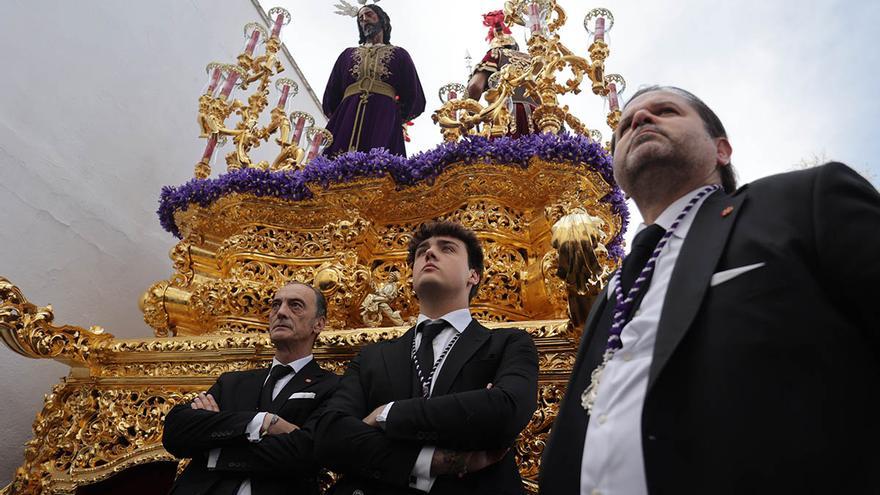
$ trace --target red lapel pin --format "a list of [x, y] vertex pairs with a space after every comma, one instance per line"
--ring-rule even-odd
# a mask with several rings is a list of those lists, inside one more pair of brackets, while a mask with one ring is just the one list
[[733, 206], [726, 206], [721, 212], [721, 217], [725, 217], [732, 213], [733, 209], [734, 209]]

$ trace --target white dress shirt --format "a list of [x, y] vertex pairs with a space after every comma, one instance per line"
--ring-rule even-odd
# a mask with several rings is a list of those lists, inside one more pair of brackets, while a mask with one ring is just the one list
[[[603, 371], [585, 438], [580, 477], [581, 495], [636, 495], [647, 494], [641, 435], [641, 418], [657, 331], [662, 309], [672, 272], [682, 245], [696, 214], [707, 196], [702, 197], [682, 220], [657, 259], [654, 272], [640, 305], [621, 333], [622, 347], [618, 349]], [[669, 205], [657, 219], [655, 223], [667, 230], [691, 199], [706, 186], [702, 186]], [[616, 304], [611, 285], [606, 292], [610, 295], [607, 304]], [[570, 392], [580, 395], [582, 390]], [[647, 226], [641, 223], [639, 231]], [[604, 346], [605, 341], [596, 344]]]
[[[293, 372], [286, 375], [278, 379], [273, 388], [272, 397], [273, 401], [281, 391], [300, 370], [313, 359], [313, 354], [301, 358], [288, 363], [283, 363], [274, 358], [272, 362], [272, 367], [279, 365], [287, 365], [293, 367]], [[266, 414], [266, 412], [259, 412], [255, 416], [249, 423], [246, 428], [247, 439], [253, 442], [258, 442], [261, 438], [259, 433]], [[215, 468], [221, 452], [220, 448], [210, 450], [208, 458], [207, 467], [211, 469]], [[250, 479], [245, 479], [239, 486], [236, 495], [251, 495], [251, 486]], [[264, 386], [270, 375], [267, 374], [264, 384]]]
[[[432, 391], [438, 375], [439, 375], [446, 356], [441, 356], [443, 351], [455, 335], [460, 335], [472, 321], [472, 317], [468, 308], [463, 308], [446, 314], [438, 318], [446, 321], [449, 325], [440, 332], [432, 341], [436, 367], [436, 370], [432, 378], [430, 391]], [[430, 491], [436, 478], [430, 476], [430, 469], [433, 456], [436, 446], [424, 446], [418, 456], [411, 475], [410, 487], [426, 492]], [[386, 419], [394, 403], [390, 402], [377, 417], [377, 423], [384, 428]], [[421, 343], [421, 332], [415, 332], [415, 348], [418, 349]], [[427, 320], [431, 319], [421, 313], [417, 320], [416, 326]]]

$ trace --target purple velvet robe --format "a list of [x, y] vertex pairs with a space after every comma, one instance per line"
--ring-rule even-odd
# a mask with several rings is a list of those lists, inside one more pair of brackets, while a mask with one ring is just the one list
[[360, 67], [361, 56], [359, 50], [367, 49], [363, 47], [347, 48], [338, 58], [328, 81], [323, 98], [323, 111], [330, 118], [326, 128], [333, 134], [333, 143], [325, 149], [324, 154], [331, 157], [343, 152], [349, 151], [360, 94], [355, 94], [343, 99], [346, 88], [357, 81], [364, 71], [372, 72], [374, 66], [380, 80], [394, 87], [397, 95], [397, 101], [385, 95], [372, 93], [367, 102], [357, 151], [367, 151], [373, 148], [385, 148], [395, 154], [406, 156], [402, 124], [419, 116], [425, 109], [425, 98], [417, 72], [410, 56], [403, 48], [386, 45], [380, 45], [382, 51], [377, 64], [365, 69]]

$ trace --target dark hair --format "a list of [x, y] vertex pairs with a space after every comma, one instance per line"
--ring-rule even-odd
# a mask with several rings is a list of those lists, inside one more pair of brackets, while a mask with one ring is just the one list
[[[705, 130], [713, 138], [727, 138], [727, 133], [721, 121], [714, 111], [699, 98], [690, 92], [680, 88], [672, 86], [651, 85], [639, 89], [628, 99], [627, 104], [643, 94], [659, 91], [665, 91], [677, 94], [685, 99], [698, 114], [703, 122]], [[720, 175], [722, 188], [728, 193], [735, 192], [737, 185], [736, 172], [731, 162], [717, 167]], [[614, 153], [617, 133], [613, 133], [611, 143], [611, 152]]]
[[326, 317], [327, 311], [327, 303], [326, 298], [320, 290], [313, 286], [302, 282], [296, 281], [292, 281], [284, 285], [299, 285], [304, 286], [310, 289], [314, 292], [315, 296], [316, 306], [316, 317]]
[[[383, 32], [383, 43], [390, 44], [390, 39], [392, 28], [390, 21], [390, 17], [388, 15], [382, 8], [375, 4], [370, 4], [362, 7], [358, 10], [358, 14], [362, 8], [369, 8], [378, 16]], [[356, 17], [359, 35], [359, 44], [366, 43], [367, 39], [363, 31], [358, 17]]]
[[457, 223], [449, 221], [434, 221], [421, 224], [415, 231], [408, 247], [407, 264], [413, 266], [415, 259], [415, 254], [418, 246], [431, 237], [445, 236], [460, 240], [466, 247], [469, 268], [475, 270], [481, 280], [470, 289], [469, 300], [474, 297], [482, 280], [484, 268], [484, 255], [482, 247], [474, 232]]

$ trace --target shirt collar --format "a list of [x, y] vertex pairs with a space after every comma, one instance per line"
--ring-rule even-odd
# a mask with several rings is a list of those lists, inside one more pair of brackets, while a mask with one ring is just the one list
[[[690, 200], [707, 186], [703, 185], [685, 194], [668, 206], [657, 218], [655, 223], [668, 231], [671, 226], [677, 217], [685, 207]], [[686, 237], [697, 211], [699, 210], [703, 202], [710, 195], [706, 195], [700, 199], [678, 225], [673, 235], [681, 239], [687, 238]], [[645, 223], [640, 223], [636, 233], [647, 227]]]
[[[438, 318], [446, 321], [459, 333], [464, 331], [473, 319], [468, 308], [464, 308], [452, 311]], [[419, 314], [416, 324], [417, 326], [423, 322], [431, 319], [423, 314]]]
[[281, 365], [290, 365], [293, 369], [294, 373], [297, 373], [304, 367], [313, 359], [313, 355], [311, 354], [293, 361], [289, 363], [284, 363], [280, 362], [277, 358], [273, 358], [272, 366]]

